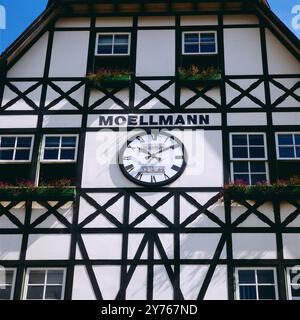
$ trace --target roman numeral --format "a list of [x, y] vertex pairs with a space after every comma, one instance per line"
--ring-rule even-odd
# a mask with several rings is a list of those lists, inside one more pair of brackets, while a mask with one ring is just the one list
[[143, 173], [142, 172], [138, 172], [136, 176], [134, 177], [137, 179], [141, 180], [143, 175]]
[[132, 158], [132, 156], [126, 156], [122, 159], [125, 160], [131, 160]]
[[127, 172], [131, 172], [134, 168], [135, 167], [131, 164], [125, 167], [125, 168]]
[[165, 180], [169, 179], [170, 177], [164, 173], [164, 176]]
[[177, 155], [176, 154], [175, 159], [183, 159], [183, 155]]
[[181, 168], [175, 165], [174, 165], [170, 168], [173, 170], [178, 172], [180, 169]]
[[155, 176], [151, 176], [151, 183], [156, 183], [156, 179]]

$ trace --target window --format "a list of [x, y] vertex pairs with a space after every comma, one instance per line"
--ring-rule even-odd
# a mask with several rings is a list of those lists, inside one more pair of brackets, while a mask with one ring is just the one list
[[288, 294], [288, 298], [291, 300], [300, 300], [300, 266], [292, 268], [287, 268], [287, 276]]
[[278, 133], [276, 134], [277, 138], [277, 158], [279, 159], [283, 159], [290, 160], [299, 159], [300, 161], [300, 133]]
[[0, 268], [0, 300], [12, 300], [13, 298], [14, 289], [15, 279], [15, 269]]
[[128, 33], [99, 33], [101, 34], [97, 34], [96, 55], [105, 55], [103, 56], [112, 55], [129, 55], [130, 49], [130, 34]]
[[263, 182], [268, 180], [267, 171], [266, 154], [266, 142], [265, 135], [261, 133], [257, 134], [257, 133], [235, 133], [231, 135], [231, 165], [232, 181], [237, 182], [239, 181], [244, 183], [253, 185], [259, 182]]
[[29, 162], [31, 159], [32, 150], [33, 136], [20, 136], [22, 135], [14, 136], [10, 136], [2, 135], [0, 138], [0, 162], [13, 162], [11, 161], [18, 162]]
[[24, 297], [25, 300], [62, 300], [64, 296], [65, 276], [65, 269], [27, 269], [26, 279]]
[[238, 300], [277, 300], [277, 283], [275, 269], [271, 268], [237, 268], [236, 271], [236, 296]]
[[77, 156], [77, 143], [78, 137], [74, 135], [46, 135], [43, 140], [42, 161], [58, 161], [62, 162], [69, 161], [75, 161]]
[[184, 32], [183, 35], [183, 54], [216, 54], [217, 52], [216, 36], [216, 32], [212, 31], [208, 32]]

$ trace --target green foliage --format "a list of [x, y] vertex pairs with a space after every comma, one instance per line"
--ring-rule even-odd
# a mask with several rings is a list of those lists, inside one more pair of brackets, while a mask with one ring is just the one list
[[107, 82], [121, 81], [122, 82], [129, 82], [131, 78], [132, 72], [128, 71], [129, 70], [113, 69], [107, 69], [104, 68], [97, 70], [97, 72], [88, 74], [87, 77], [88, 82], [93, 86], [96, 87]]
[[72, 200], [75, 196], [75, 188], [71, 186], [72, 181], [68, 179], [63, 179], [59, 180], [56, 180], [46, 184], [42, 184], [41, 186], [36, 186], [32, 181], [26, 180], [19, 181], [15, 184], [11, 184], [4, 182], [0, 182], [0, 200], [12, 199], [16, 198], [25, 200], [28, 199], [36, 200], [43, 199], [45, 200], [50, 199], [68, 199]]
[[188, 68], [179, 68], [178, 72], [180, 80], [202, 80], [206, 81], [211, 80], [220, 80], [221, 78], [220, 71], [217, 69], [213, 67], [205, 68], [207, 69], [202, 69], [195, 65], [192, 65]]
[[242, 182], [239, 182], [225, 186], [224, 191], [224, 195], [229, 197], [233, 199], [265, 199], [288, 198], [300, 198], [300, 176], [295, 176], [287, 180], [279, 180], [275, 183], [271, 184], [266, 182], [262, 183], [258, 183], [255, 185], [248, 185]]

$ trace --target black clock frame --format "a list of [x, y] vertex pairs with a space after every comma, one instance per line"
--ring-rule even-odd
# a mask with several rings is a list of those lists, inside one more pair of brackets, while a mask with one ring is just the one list
[[128, 173], [123, 164], [123, 155], [129, 144], [133, 141], [138, 137], [141, 136], [139, 137], [145, 136], [151, 134], [151, 132], [147, 132], [139, 134], [138, 134], [134, 136], [123, 145], [120, 150], [119, 153], [118, 161], [120, 169], [123, 174], [127, 179], [136, 184], [139, 185], [146, 187], [159, 187], [167, 185], [173, 182], [179, 178], [181, 176], [185, 169], [187, 164], [187, 154], [186, 149], [184, 145], [178, 138], [171, 134], [163, 131], [164, 132], [157, 132], [157, 134], [168, 136], [175, 140], [181, 146], [183, 154], [183, 161], [182, 165], [179, 170], [175, 175], [164, 181], [154, 183], [144, 182], [137, 179], [136, 179]]

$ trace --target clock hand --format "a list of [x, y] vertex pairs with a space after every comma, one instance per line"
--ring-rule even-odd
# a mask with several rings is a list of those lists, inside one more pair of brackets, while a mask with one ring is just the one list
[[150, 157], [151, 155], [151, 153], [145, 149], [141, 148], [138, 148], [140, 152], [142, 152], [149, 155]]

